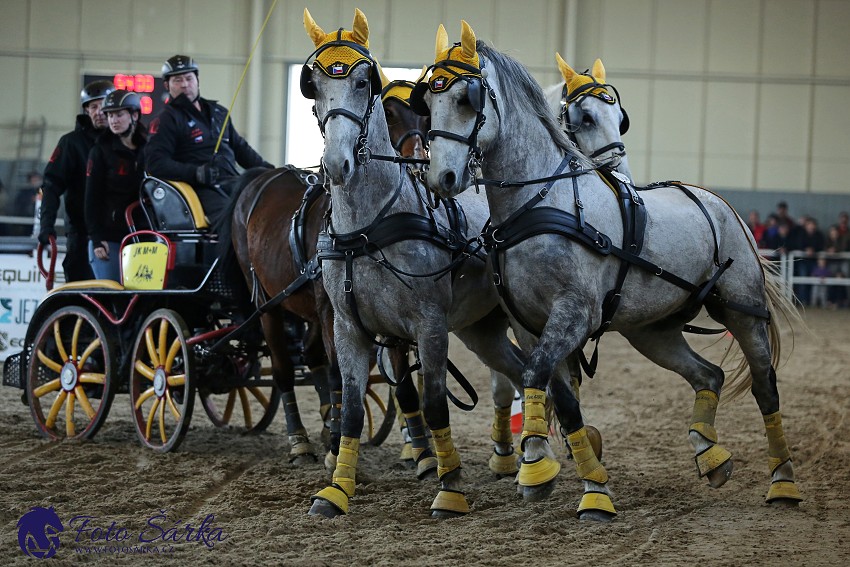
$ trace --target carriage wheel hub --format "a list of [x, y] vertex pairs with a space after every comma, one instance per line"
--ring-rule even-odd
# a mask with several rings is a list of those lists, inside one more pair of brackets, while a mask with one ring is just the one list
[[78, 382], [78, 371], [74, 363], [68, 362], [63, 367], [60, 373], [60, 381], [63, 389], [69, 392], [75, 389]]
[[159, 397], [162, 398], [165, 394], [167, 383], [167, 379], [166, 372], [161, 368], [157, 368], [154, 373], [153, 385], [155, 394]]

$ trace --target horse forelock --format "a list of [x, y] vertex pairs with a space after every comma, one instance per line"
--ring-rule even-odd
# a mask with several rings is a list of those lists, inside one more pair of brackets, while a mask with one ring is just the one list
[[553, 141], [561, 150], [576, 155], [585, 167], [592, 167], [591, 162], [571, 140], [565, 135], [551, 109], [539, 84], [522, 64], [510, 57], [496, 50], [480, 40], [476, 43], [478, 51], [490, 65], [488, 72], [496, 75], [500, 86], [497, 96], [501, 96], [507, 108], [503, 109], [503, 120], [507, 114], [508, 108], [515, 110], [513, 114], [517, 116], [530, 115], [536, 116], [548, 133]]

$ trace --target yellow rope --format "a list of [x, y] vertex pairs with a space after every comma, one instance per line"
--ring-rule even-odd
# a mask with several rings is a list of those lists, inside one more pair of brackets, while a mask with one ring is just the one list
[[264, 32], [264, 30], [278, 1], [274, 0], [268, 12], [264, 22], [258, 35], [250, 52], [241, 76], [224, 120], [214, 151], [214, 156], [218, 153], [220, 146], [233, 106], [238, 95], [257, 46]]

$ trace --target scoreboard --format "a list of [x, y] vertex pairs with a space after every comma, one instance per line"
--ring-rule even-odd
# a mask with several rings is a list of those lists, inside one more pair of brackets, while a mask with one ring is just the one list
[[135, 92], [140, 95], [142, 120], [147, 124], [161, 111], [168, 97], [168, 93], [164, 88], [162, 79], [151, 74], [117, 72], [111, 74], [99, 73], [83, 74], [81, 89], [90, 82], [98, 80], [110, 80], [119, 89]]

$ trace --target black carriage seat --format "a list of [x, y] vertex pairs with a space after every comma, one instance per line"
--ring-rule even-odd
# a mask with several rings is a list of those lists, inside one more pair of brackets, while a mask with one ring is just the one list
[[209, 223], [204, 213], [201, 203], [194, 190], [188, 183], [176, 181], [166, 181], [146, 175], [140, 190], [142, 208], [152, 230], [180, 239], [201, 233], [209, 233]]

